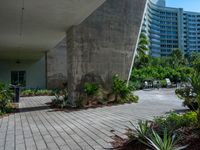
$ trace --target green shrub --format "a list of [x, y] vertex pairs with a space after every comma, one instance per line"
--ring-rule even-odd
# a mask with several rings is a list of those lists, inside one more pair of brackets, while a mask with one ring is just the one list
[[[157, 58], [151, 58], [151, 60], [148, 65], [142, 67], [136, 68], [138, 67], [134, 68], [133, 69], [131, 76], [131, 81], [136, 85], [136, 89], [139, 89], [141, 86], [138, 86], [138, 82], [141, 85], [143, 85], [140, 83], [144, 83], [144, 81], [149, 79], [154, 80], [164, 80], [167, 78], [169, 78], [171, 82], [177, 83], [182, 82], [187, 82], [189, 77], [191, 77], [193, 73], [193, 68], [182, 65], [181, 65], [178, 67], [174, 68], [173, 65], [170, 64], [172, 60], [170, 59], [172, 58], [161, 58], [163, 59]], [[164, 88], [166, 84], [163, 84]]]
[[167, 87], [167, 83], [165, 79], [160, 81], [161, 85], [162, 88], [166, 88]]
[[131, 93], [131, 90], [129, 86], [127, 86], [126, 81], [121, 80], [116, 74], [114, 77], [113, 75], [113, 81], [112, 90], [115, 95], [115, 101], [118, 101], [120, 97], [122, 99], [127, 99]]
[[13, 94], [12, 90], [10, 90], [10, 88], [4, 84], [0, 83], [0, 114], [9, 113], [13, 111], [14, 109], [14, 108], [11, 102], [12, 102]]
[[139, 99], [139, 97], [132, 94], [132, 92], [134, 88], [132, 85], [127, 85], [127, 82], [123, 80], [121, 80], [116, 74], [114, 77], [113, 75], [113, 80], [112, 91], [115, 96], [115, 102], [120, 103], [137, 103]]
[[97, 85], [92, 83], [85, 83], [84, 86], [84, 91], [88, 96], [95, 95], [97, 93], [98, 89], [99, 89]]
[[131, 90], [136, 91], [134, 90], [142, 89], [143, 85], [144, 84], [140, 81], [136, 81], [132, 82], [134, 81], [129, 81], [129, 85], [131, 89]]
[[198, 121], [198, 127], [200, 127], [200, 57], [197, 57], [193, 62], [192, 64], [194, 69], [194, 71], [191, 79], [191, 83], [193, 88], [193, 92], [194, 92], [196, 96], [195, 99], [198, 105], [197, 109], [196, 113], [197, 111]]
[[139, 97], [135, 95], [130, 94], [125, 100], [121, 100], [125, 102], [123, 103], [138, 103]]
[[194, 112], [188, 112], [186, 113], [182, 115], [181, 115], [174, 113], [169, 114], [167, 117], [158, 117], [154, 119], [156, 120], [154, 120], [158, 130], [162, 132], [166, 127], [170, 133], [171, 133], [178, 129], [183, 127], [187, 127], [194, 126], [196, 123], [197, 125], [197, 114]]

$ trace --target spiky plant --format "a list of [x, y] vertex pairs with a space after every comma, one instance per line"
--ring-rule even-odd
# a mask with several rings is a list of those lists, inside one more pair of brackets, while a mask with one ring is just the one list
[[165, 129], [163, 134], [163, 138], [161, 138], [159, 134], [158, 134], [154, 131], [152, 129], [152, 134], [148, 137], [146, 137], [149, 146], [153, 148], [151, 149], [158, 150], [182, 150], [186, 148], [188, 146], [177, 147], [176, 145], [178, 142], [178, 137], [177, 139], [175, 135], [172, 135], [172, 136], [167, 133], [167, 129]]

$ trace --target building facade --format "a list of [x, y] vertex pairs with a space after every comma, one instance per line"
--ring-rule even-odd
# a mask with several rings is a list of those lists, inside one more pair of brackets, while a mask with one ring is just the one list
[[179, 48], [185, 52], [183, 53], [187, 53], [190, 54], [193, 52], [200, 52], [200, 13], [190, 12], [185, 11], [181, 8], [176, 8], [166, 7], [166, 5], [165, 0], [149, 0], [143, 26], [143, 30], [149, 38], [150, 42], [150, 47], [149, 45], [151, 55], [154, 57], [162, 57], [169, 56], [171, 53], [172, 49]]

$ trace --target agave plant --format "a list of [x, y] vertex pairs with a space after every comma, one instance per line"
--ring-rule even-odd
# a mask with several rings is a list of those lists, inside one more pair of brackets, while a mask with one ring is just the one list
[[172, 135], [172, 136], [167, 133], [167, 129], [165, 129], [163, 134], [163, 138], [160, 137], [156, 132], [152, 130], [152, 134], [148, 137], [146, 137], [149, 146], [153, 148], [151, 149], [158, 150], [182, 150], [186, 148], [188, 146], [176, 147], [176, 143], [177, 144], [179, 140], [178, 139], [175, 135]]
[[139, 121], [138, 123], [138, 127], [137, 127], [131, 123], [135, 128], [135, 129], [137, 133], [138, 140], [144, 144], [147, 145], [146, 142], [147, 141], [146, 138], [147, 136], [148, 138], [151, 133], [150, 122], [148, 121]]

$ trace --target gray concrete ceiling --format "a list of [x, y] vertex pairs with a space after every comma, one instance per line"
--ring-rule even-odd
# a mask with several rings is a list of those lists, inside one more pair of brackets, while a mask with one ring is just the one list
[[[24, 6], [23, 5], [23, 0], [0, 0], [0, 50], [1, 54], [0, 57], [8, 54], [3, 54], [1, 53], [12, 52], [15, 56], [19, 52], [23, 53], [23, 51], [32, 55], [32, 52], [38, 52], [40, 53], [51, 49], [65, 37], [65, 31], [73, 25], [76, 25], [80, 23], [102, 4], [106, 0], [24, 0]], [[24, 8], [22, 17], [22, 8]]]

